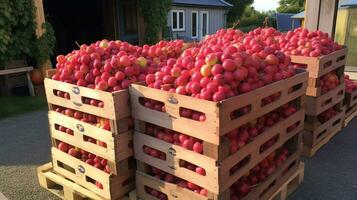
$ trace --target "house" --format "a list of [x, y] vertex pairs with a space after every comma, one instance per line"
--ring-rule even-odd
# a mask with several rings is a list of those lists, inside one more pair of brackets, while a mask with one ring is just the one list
[[301, 12], [296, 14], [292, 16], [291, 17], [293, 21], [293, 25], [292, 23], [293, 27], [291, 28], [295, 29], [293, 28], [297, 28], [301, 26], [302, 27], [304, 27], [304, 22], [305, 12], [303, 11]]
[[297, 21], [292, 18], [292, 16], [296, 15], [293, 13], [276, 13], [275, 15], [277, 27], [278, 30], [284, 32], [284, 31], [288, 31], [294, 28], [295, 27], [299, 27], [300, 25], [300, 21]]
[[172, 7], [168, 14], [168, 25], [172, 32], [174, 38], [178, 38], [188, 40], [200, 40], [206, 35], [215, 33], [218, 29], [225, 28], [226, 24], [227, 12], [233, 5], [228, 3], [223, 0], [173, 0]]

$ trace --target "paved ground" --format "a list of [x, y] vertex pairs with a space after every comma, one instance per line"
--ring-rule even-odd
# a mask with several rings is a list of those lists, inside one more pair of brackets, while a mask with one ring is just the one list
[[[38, 185], [36, 173], [36, 167], [42, 164], [50, 161], [50, 141], [48, 131], [47, 118], [46, 111], [39, 111], [12, 118], [5, 119], [0, 121], [0, 192], [4, 194], [9, 200], [35, 200], [56, 199], [55, 197], [43, 189]], [[341, 132], [311, 159], [306, 161], [305, 179], [303, 184], [299, 188], [289, 199], [294, 200], [357, 200], [357, 117], [350, 125]]]

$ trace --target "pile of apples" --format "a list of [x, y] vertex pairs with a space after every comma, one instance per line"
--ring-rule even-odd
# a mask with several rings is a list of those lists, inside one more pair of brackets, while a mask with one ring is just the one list
[[353, 80], [350, 79], [349, 75], [344, 74], [346, 75], [344, 75], [345, 86], [346, 92], [349, 92], [350, 93], [356, 90], [357, 90], [357, 82]]
[[149, 87], [163, 90], [178, 94], [190, 96], [211, 101], [219, 101], [244, 93], [248, 92], [280, 80], [293, 76], [296, 70], [290, 66], [290, 58], [283, 53], [275, 50], [267, 46], [262, 40], [253, 38], [245, 37], [241, 31], [232, 29], [222, 29], [215, 34], [210, 36], [203, 42], [197, 46], [185, 50], [178, 59], [170, 59], [157, 73], [146, 75], [146, 83]]
[[[110, 172], [107, 159], [102, 158], [94, 154], [88, 152], [84, 150], [61, 141], [59, 141], [57, 147], [60, 150], [76, 158], [81, 160], [86, 163], [109, 174]], [[99, 182], [95, 180], [95, 184], [98, 188], [103, 189], [103, 185]]]
[[251, 188], [262, 182], [267, 178], [273, 174], [276, 169], [284, 163], [290, 155], [288, 150], [285, 148], [283, 148], [271, 154], [257, 165], [250, 170], [249, 174], [243, 177], [234, 184], [231, 187], [231, 200], [240, 200], [250, 192]]
[[181, 40], [169, 41], [171, 42], [162, 41], [155, 45], [151, 46], [145, 45], [142, 47], [132, 45], [126, 42], [102, 40], [89, 45], [82, 44], [79, 50], [75, 50], [65, 56], [61, 55], [57, 56], [56, 73], [52, 79], [94, 89], [112, 92], [127, 89], [130, 84], [136, 82], [145, 80], [146, 74], [152, 74], [165, 65], [167, 60], [172, 57], [177, 58], [181, 53], [185, 43]]
[[288, 55], [301, 56], [314, 57], [318, 57], [322, 55], [327, 55], [335, 51], [342, 49], [342, 46], [333, 41], [333, 39], [328, 34], [323, 32], [319, 30], [311, 32], [304, 28], [297, 28], [295, 30], [280, 34], [281, 35], [277, 37], [281, 51]]
[[326, 122], [335, 116], [339, 113], [338, 109], [334, 108], [336, 107], [332, 107], [330, 108], [318, 115], [318, 119], [321, 123], [325, 123]]
[[332, 71], [321, 77], [320, 80], [319, 80], [322, 93], [325, 93], [334, 89], [340, 84], [340, 81], [337, 75], [336, 71]]

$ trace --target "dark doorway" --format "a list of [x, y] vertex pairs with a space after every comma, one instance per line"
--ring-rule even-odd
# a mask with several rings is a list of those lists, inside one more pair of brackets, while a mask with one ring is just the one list
[[120, 40], [130, 42], [128, 43], [134, 44], [138, 44], [138, 20], [137, 5], [137, 1], [133, 0], [119, 0], [117, 5], [118, 7], [118, 13], [119, 13], [117, 17], [119, 18], [118, 23], [119, 21], [119, 35]]
[[[57, 40], [54, 55], [62, 54], [66, 54], [70, 52], [74, 49], [78, 49], [76, 42], [79, 44], [89, 44], [105, 38], [110, 39], [115, 39], [114, 27], [109, 28], [105, 27], [109, 23], [105, 23], [105, 19], [113, 18], [113, 12], [107, 9], [106, 3], [112, 1], [108, 0], [67, 0], [56, 1], [50, 0], [45, 0], [43, 1], [46, 18], [46, 20], [50, 22], [54, 28]], [[113, 33], [106, 33], [109, 29]], [[109, 24], [110, 26], [114, 26], [114, 24]]]

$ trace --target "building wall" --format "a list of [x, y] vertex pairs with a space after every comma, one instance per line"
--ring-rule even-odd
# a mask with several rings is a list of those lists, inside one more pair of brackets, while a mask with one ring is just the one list
[[[168, 14], [168, 26], [172, 27], [171, 26], [172, 22], [171, 15], [171, 10], [184, 10], [185, 22], [185, 26], [184, 24], [185, 30], [183, 31], [173, 31], [173, 35], [175, 39], [177, 37], [189, 40], [192, 39], [191, 36], [191, 27], [192, 29], [191, 20], [191, 15], [192, 11], [198, 11], [198, 23], [199, 25], [198, 30], [201, 30], [201, 22], [200, 24], [201, 19], [200, 12], [203, 11], [208, 11], [208, 27], [208, 34], [212, 34], [216, 32], [218, 29], [225, 28], [226, 24], [226, 16], [227, 10], [219, 8], [220, 9], [204, 8], [186, 7], [172, 6], [172, 7]], [[197, 35], [200, 35], [200, 31], [199, 34]]]

